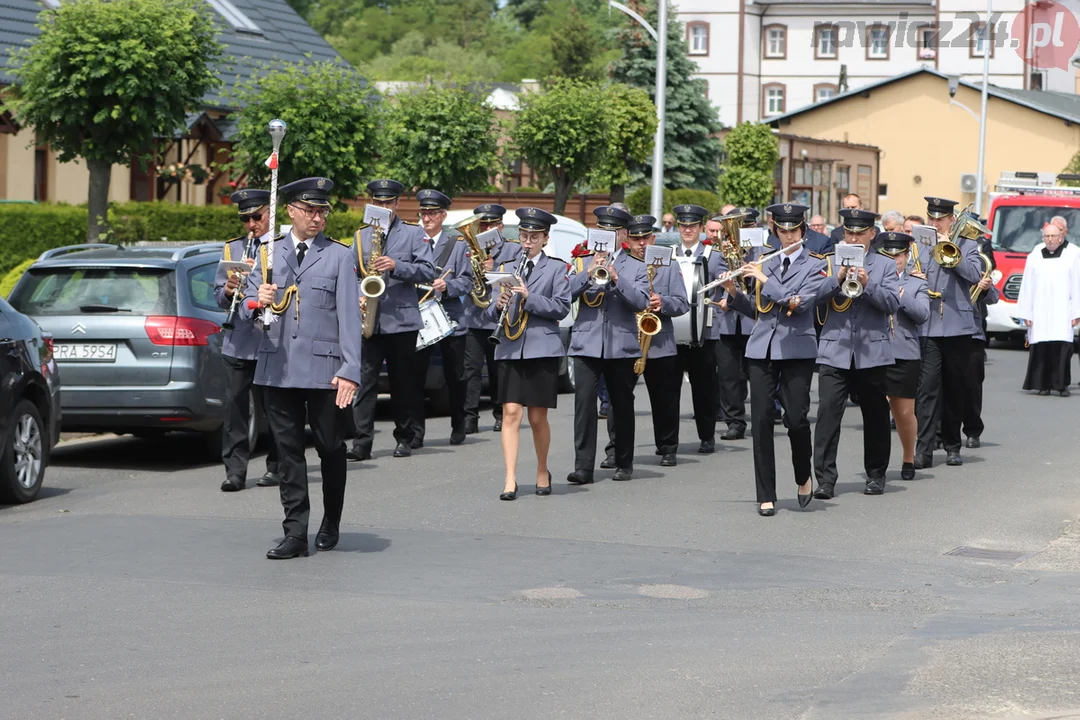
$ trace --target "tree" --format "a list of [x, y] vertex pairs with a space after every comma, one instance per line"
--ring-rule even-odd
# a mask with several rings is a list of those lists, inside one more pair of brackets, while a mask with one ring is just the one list
[[39, 141], [47, 142], [62, 163], [83, 158], [89, 170], [87, 241], [97, 242], [105, 222], [112, 164], [128, 164], [134, 155], [146, 152], [156, 138], [171, 138], [183, 125], [187, 111], [200, 106], [204, 96], [220, 84], [210, 66], [221, 54], [209, 6], [200, 0], [81, 0], [43, 11], [39, 17], [39, 34], [30, 46], [14, 53], [17, 96], [9, 103], [19, 124], [35, 129]]
[[386, 164], [388, 174], [409, 186], [435, 188], [452, 197], [464, 192], [485, 189], [489, 176], [498, 163], [495, 111], [485, 103], [484, 98], [463, 88], [430, 88], [396, 97], [393, 105], [389, 108], [383, 132], [383, 160]]
[[581, 16], [576, 7], [572, 7], [566, 22], [553, 30], [551, 34], [552, 54], [555, 65], [553, 76], [558, 77], [586, 80], [598, 80], [600, 75], [593, 62], [601, 48], [596, 44], [593, 31]]
[[[683, 24], [674, 20], [676, 13], [673, 8], [669, 13], [667, 55], [664, 162], [664, 185], [671, 188], [715, 189], [721, 143], [714, 137], [721, 129], [717, 113], [707, 98], [705, 80], [692, 78], [698, 67], [687, 55]], [[622, 57], [611, 64], [609, 73], [613, 80], [641, 88], [655, 101], [656, 43], [633, 19], [626, 18], [617, 34], [616, 45], [622, 49]], [[627, 5], [640, 14], [653, 26], [657, 26], [657, 0], [628, 0]], [[651, 175], [651, 163], [645, 161], [633, 173], [632, 183]]]
[[[1068, 165], [1062, 170], [1062, 174], [1080, 174], [1080, 151], [1078, 151], [1072, 158]], [[1074, 187], [1080, 187], [1080, 181], [1076, 180], [1063, 180], [1060, 185]]]
[[644, 162], [653, 150], [657, 123], [656, 109], [645, 90], [617, 83], [606, 88], [604, 99], [604, 112], [608, 127], [603, 162], [595, 171], [591, 179], [595, 184], [610, 188], [611, 202], [624, 202], [625, 186], [631, 178], [634, 166]]
[[774, 179], [775, 166], [779, 159], [778, 140], [769, 125], [745, 122], [732, 129], [725, 139], [724, 145], [727, 157], [723, 173], [720, 177], [720, 194], [725, 202], [739, 206], [760, 207], [769, 203], [775, 194]]
[[309, 64], [302, 61], [256, 71], [238, 86], [237, 142], [229, 169], [234, 175], [246, 174], [250, 186], [269, 183], [270, 171], [264, 164], [273, 147], [266, 127], [271, 119], [280, 118], [287, 124], [287, 132], [281, 147], [279, 183], [284, 184], [300, 178], [315, 176], [327, 177], [334, 182], [333, 195], [340, 200], [359, 197], [374, 167], [380, 109], [377, 96], [353, 69], [327, 62]]
[[511, 133], [511, 139], [514, 147], [530, 166], [537, 170], [552, 173], [555, 186], [555, 212], [561, 214], [575, 185], [583, 181], [606, 153], [607, 125], [604, 112], [603, 91], [595, 85], [564, 79], [545, 91], [523, 94]]

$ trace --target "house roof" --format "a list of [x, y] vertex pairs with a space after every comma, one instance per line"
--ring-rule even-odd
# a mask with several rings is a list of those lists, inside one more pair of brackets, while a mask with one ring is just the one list
[[[1043, 91], [1010, 89], [989, 85], [988, 96], [1010, 102], [1047, 115], [1069, 122], [1080, 123], [1080, 97], [1063, 93]], [[826, 100], [794, 110], [785, 114], [769, 118], [766, 122], [774, 127], [779, 127], [783, 122], [826, 106], [846, 100], [919, 75], [930, 75], [947, 81], [956, 78], [926, 67], [919, 67], [895, 76], [850, 90]], [[958, 85], [981, 93], [981, 85], [958, 79]]]
[[[230, 109], [233, 103], [228, 99], [239, 78], [245, 74], [244, 67], [265, 62], [328, 61], [346, 64], [340, 55], [293, 10], [285, 0], [228, 0], [224, 3], [208, 0], [219, 26], [217, 38], [224, 46], [222, 62], [217, 63], [216, 69], [223, 82], [220, 89], [204, 98], [204, 107]], [[38, 34], [37, 14], [48, 6], [40, 0], [0, 0], [0, 85], [10, 84], [14, 81], [9, 71], [11, 51], [28, 43]], [[241, 12], [260, 30], [262, 34], [235, 29], [218, 8], [222, 6], [228, 10], [230, 5]]]

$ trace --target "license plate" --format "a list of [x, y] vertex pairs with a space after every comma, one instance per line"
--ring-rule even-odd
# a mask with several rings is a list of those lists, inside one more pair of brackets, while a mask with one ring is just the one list
[[55, 343], [55, 355], [58, 360], [65, 361], [100, 362], [115, 362], [117, 345], [105, 343]]

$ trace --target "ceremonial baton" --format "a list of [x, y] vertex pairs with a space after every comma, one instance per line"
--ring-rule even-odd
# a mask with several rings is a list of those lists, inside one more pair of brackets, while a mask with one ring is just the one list
[[[268, 129], [273, 145], [273, 152], [266, 162], [271, 171], [269, 226], [271, 237], [271, 242], [264, 271], [264, 283], [273, 284], [274, 241], [277, 232], [276, 217], [278, 181], [279, 153], [281, 143], [286, 133], [286, 123], [278, 118], [270, 121]], [[262, 322], [264, 330], [277, 319], [269, 306], [263, 309]]]

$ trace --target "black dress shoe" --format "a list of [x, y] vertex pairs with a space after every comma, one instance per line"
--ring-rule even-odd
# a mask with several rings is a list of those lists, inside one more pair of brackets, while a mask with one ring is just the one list
[[963, 466], [963, 461], [959, 452], [957, 451], [950, 451], [947, 455], [947, 459], [946, 464], [949, 466]]
[[742, 440], [745, 436], [745, 430], [742, 430], [734, 428], [728, 428], [720, 437], [721, 440]]
[[255, 483], [259, 486], [264, 487], [268, 487], [279, 486], [281, 479], [281, 475], [278, 473], [273, 473], [268, 471]]
[[980, 448], [981, 444], [979, 436], [972, 436], [967, 438], [964, 444], [966, 448]]
[[867, 481], [865, 487], [864, 494], [869, 495], [882, 495], [884, 491], [884, 479], [878, 478], [874, 478]]
[[504, 492], [500, 494], [500, 500], [507, 501], [512, 501], [516, 499], [517, 493], [517, 487], [515, 483], [514, 490], [509, 492]]
[[932, 455], [924, 455], [922, 456], [916, 456], [914, 463], [914, 469], [919, 470], [932, 468], [933, 464], [933, 460]]
[[360, 449], [355, 447], [348, 450], [346, 454], [347, 459], [353, 461], [363, 461], [371, 459], [371, 449]]
[[1041, 396], [1048, 396], [1050, 392], [1049, 390], [1039, 390], [1037, 394]]
[[804, 495], [805, 494], [797, 494], [799, 504], [800, 508], [806, 508], [810, 503], [814, 496], [812, 490]]
[[586, 484], [591, 484], [594, 482], [593, 471], [581, 469], [576, 469], [567, 476], [568, 483], [579, 485]]
[[550, 471], [548, 473], [548, 485], [544, 487], [537, 485], [535, 490], [535, 494], [539, 496], [549, 496], [552, 491], [551, 483], [552, 485], [552, 477]]
[[612, 478], [613, 481], [628, 481], [632, 479], [632, 468], [617, 468]]
[[910, 463], [904, 462], [902, 466], [901, 475], [901, 480], [913, 480], [915, 477], [915, 467], [914, 463]]
[[758, 512], [760, 516], [766, 517], [770, 517], [775, 516], [776, 512], [775, 506], [770, 508], [763, 508], [759, 506]]
[[324, 518], [316, 537], [316, 546], [319, 551], [328, 551], [333, 549], [338, 544], [339, 538], [339, 528], [338, 523], [331, 523]]
[[267, 559], [290, 559], [295, 557], [308, 555], [308, 541], [296, 537], [288, 536], [283, 539], [276, 547], [268, 551], [266, 555]]
[[1071, 393], [1069, 389], [1065, 389], [1060, 391], [1059, 392], [1059, 396], [1062, 397], [1070, 397]]
[[677, 463], [676, 453], [667, 453], [662, 456], [660, 462], [660, 466], [665, 467], [675, 467]]
[[714, 439], [701, 440], [698, 450], [698, 453], [705, 454], [712, 454], [715, 450], [715, 443]]
[[613, 456], [608, 456], [601, 462], [600, 467], [602, 469], [615, 469], [617, 466], [615, 460]]
[[224, 492], [234, 492], [242, 490], [246, 487], [246, 481], [234, 476], [228, 476], [222, 484], [220, 489]]
[[474, 418], [467, 418], [465, 422], [465, 434], [477, 434], [479, 431], [478, 419]]
[[452, 431], [450, 438], [450, 445], [461, 445], [465, 442], [466, 433], [463, 431]]
[[398, 458], [410, 457], [412, 450], [409, 443], [401, 442], [397, 444], [397, 445], [393, 453], [393, 457]]
[[501, 419], [496, 419], [493, 426], [493, 432], [501, 432], [503, 423]]
[[829, 483], [818, 484], [818, 488], [813, 493], [813, 497], [826, 500], [834, 498], [835, 494], [834, 489], [834, 484]]
[[424, 442], [422, 438], [414, 438], [410, 441], [409, 446], [410, 448], [415, 450], [418, 449], [422, 449], [424, 446]]

